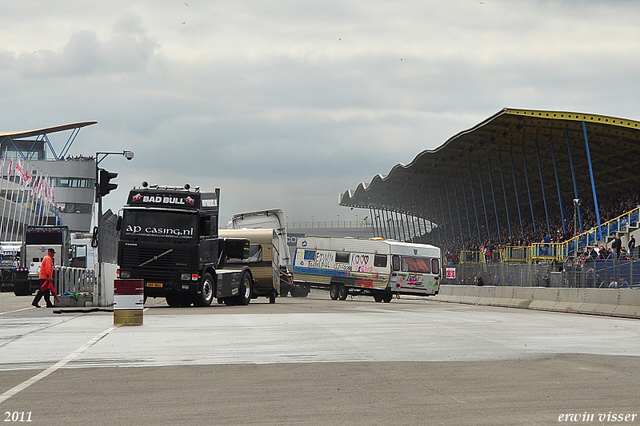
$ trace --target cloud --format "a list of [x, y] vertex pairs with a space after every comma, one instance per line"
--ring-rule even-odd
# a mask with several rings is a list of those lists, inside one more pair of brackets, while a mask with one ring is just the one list
[[73, 34], [66, 45], [56, 51], [46, 49], [18, 55], [15, 60], [15, 64], [21, 76], [28, 79], [37, 79], [55, 77], [103, 76], [113, 74], [139, 72], [145, 70], [159, 47], [158, 43], [148, 36], [143, 29], [141, 18], [131, 13], [114, 23], [112, 38], [102, 43], [95, 32], [87, 30], [79, 31]]

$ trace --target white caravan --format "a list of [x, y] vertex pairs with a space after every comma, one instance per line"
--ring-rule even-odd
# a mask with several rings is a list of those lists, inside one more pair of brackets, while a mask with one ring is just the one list
[[304, 283], [316, 288], [328, 289], [333, 300], [345, 300], [348, 294], [373, 296], [376, 301], [390, 302], [393, 296], [402, 294], [426, 296], [438, 294], [441, 272], [441, 250], [436, 246], [377, 239], [363, 240], [348, 238], [320, 237], [305, 237], [298, 240], [294, 264], [295, 281]]

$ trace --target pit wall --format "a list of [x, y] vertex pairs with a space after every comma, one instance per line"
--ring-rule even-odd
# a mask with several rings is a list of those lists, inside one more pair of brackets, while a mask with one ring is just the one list
[[498, 286], [441, 285], [435, 300], [446, 302], [480, 305], [531, 309], [570, 313], [593, 314], [640, 319], [640, 290], [628, 289], [570, 288], [522, 287]]

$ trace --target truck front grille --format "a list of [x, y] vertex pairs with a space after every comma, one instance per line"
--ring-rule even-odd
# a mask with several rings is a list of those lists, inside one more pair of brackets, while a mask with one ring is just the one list
[[[163, 256], [160, 255], [168, 250], [167, 248], [143, 248], [139, 247], [121, 246], [120, 270], [132, 272], [132, 278], [143, 279], [150, 281], [177, 281], [181, 271], [193, 271], [192, 256], [188, 249], [174, 248], [173, 251]], [[159, 256], [156, 260], [148, 261], [154, 258], [154, 256]], [[144, 266], [138, 266], [146, 262]]]

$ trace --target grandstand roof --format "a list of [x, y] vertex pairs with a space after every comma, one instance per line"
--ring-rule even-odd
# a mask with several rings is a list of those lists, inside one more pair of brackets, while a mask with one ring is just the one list
[[[438, 197], [438, 190], [453, 196], [462, 210], [466, 201], [470, 215], [474, 212], [472, 203], [481, 204], [481, 189], [487, 198], [485, 204], [493, 206], [492, 193], [496, 196], [498, 213], [504, 214], [507, 209], [515, 215], [518, 202], [522, 213], [530, 210], [529, 193], [534, 209], [545, 201], [559, 212], [558, 191], [563, 206], [571, 205], [574, 197], [574, 187], [571, 163], [575, 174], [575, 183], [579, 198], [593, 201], [586, 137], [598, 199], [626, 188], [636, 188], [638, 180], [636, 167], [640, 162], [640, 122], [626, 119], [585, 113], [515, 109], [506, 108], [478, 124], [453, 136], [437, 149], [421, 151], [410, 164], [396, 164], [387, 175], [377, 174], [369, 184], [360, 183], [355, 190], [348, 190], [340, 195], [339, 205], [345, 206], [393, 210], [424, 217], [429, 211], [418, 197]], [[434, 216], [425, 218], [436, 221]]]
[[95, 124], [98, 122], [96, 121], [88, 121], [84, 122], [80, 122], [38, 129], [32, 130], [22, 131], [4, 132], [0, 132], [0, 138], [4, 137], [19, 138], [33, 137], [45, 134], [54, 133], [68, 130], [72, 130]]

